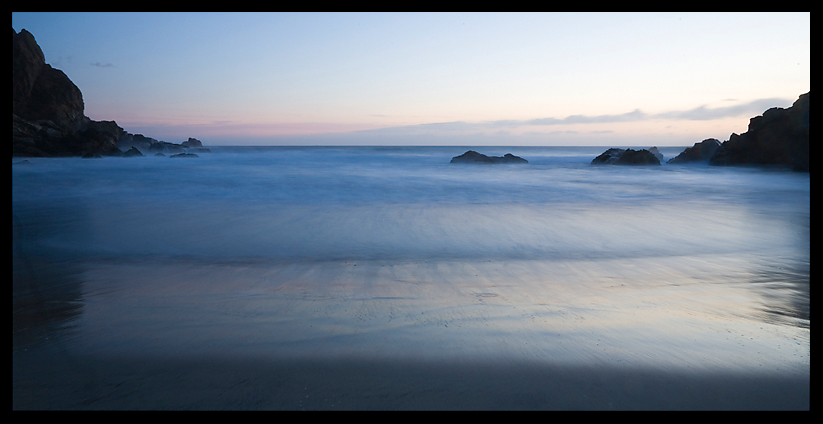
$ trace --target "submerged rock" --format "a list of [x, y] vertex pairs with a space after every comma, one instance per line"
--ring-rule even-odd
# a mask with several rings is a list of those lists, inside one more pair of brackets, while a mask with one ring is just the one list
[[508, 153], [501, 157], [499, 156], [489, 156], [470, 150], [463, 154], [452, 158], [450, 163], [464, 163], [487, 164], [510, 163], [528, 163], [528, 161], [520, 157]]
[[195, 158], [199, 156], [197, 154], [189, 153], [180, 153], [172, 155], [171, 154], [170, 158]]
[[686, 149], [678, 155], [667, 162], [673, 164], [701, 161], [708, 161], [715, 153], [721, 144], [719, 140], [712, 138], [703, 140], [699, 143], [695, 143], [692, 147]]
[[638, 150], [615, 148], [611, 148], [592, 160], [591, 165], [611, 164], [618, 165], [660, 165], [660, 161], [657, 156], [647, 149]]

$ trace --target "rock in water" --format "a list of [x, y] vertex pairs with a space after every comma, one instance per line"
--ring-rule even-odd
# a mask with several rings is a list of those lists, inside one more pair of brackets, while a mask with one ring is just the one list
[[463, 163], [486, 164], [511, 163], [528, 163], [528, 161], [520, 157], [508, 153], [501, 157], [497, 156], [489, 156], [470, 150], [463, 154], [452, 158], [450, 163]]
[[137, 148], [133, 147], [130, 148], [130, 149], [125, 152], [123, 152], [121, 156], [124, 157], [135, 157], [144, 156]]
[[703, 140], [699, 143], [695, 143], [692, 147], [687, 148], [677, 156], [669, 160], [667, 163], [674, 164], [703, 161], [708, 161], [715, 153], [721, 144], [719, 140], [712, 138]]
[[488, 156], [484, 155], [472, 150], [469, 150], [463, 154], [452, 158], [450, 163], [486, 163], [490, 164], [494, 162]]
[[638, 150], [626, 149], [615, 164], [618, 165], [660, 165], [660, 161], [653, 153], [646, 149]]
[[614, 148], [610, 148], [603, 153], [592, 160], [591, 164], [613, 164], [617, 162], [626, 149]]
[[184, 147], [198, 147], [196, 148], [202, 147], [202, 142], [195, 138], [191, 138], [191, 136], [188, 140], [180, 144]]
[[509, 153], [506, 153], [501, 159], [498, 157], [491, 157], [495, 163], [528, 163], [527, 160]]
[[660, 165], [659, 159], [651, 151], [646, 149], [638, 150], [614, 148], [610, 148], [596, 158], [592, 160], [591, 165], [611, 164], [618, 165]]

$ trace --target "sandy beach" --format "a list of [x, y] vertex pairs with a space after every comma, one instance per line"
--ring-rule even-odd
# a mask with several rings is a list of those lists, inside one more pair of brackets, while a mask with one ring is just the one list
[[[52, 307], [78, 301], [64, 298], [48, 300], [28, 327], [16, 330], [13, 354], [13, 409], [404, 410], [607, 410], [611, 409], [756, 410], [809, 409], [809, 328], [788, 326], [777, 305], [746, 282], [751, 275], [729, 275], [725, 285], [707, 277], [714, 267], [729, 269], [724, 257], [704, 258], [656, 258], [622, 264], [618, 261], [341, 261], [273, 264], [246, 260], [206, 264], [193, 260], [90, 262], [52, 274], [73, 276], [74, 281], [51, 280], [51, 287], [39, 286], [39, 294], [65, 296], [70, 285], [82, 286], [82, 312]], [[53, 263], [36, 266], [39, 275], [66, 265]], [[707, 276], [694, 275], [688, 262], [698, 260]], [[18, 274], [18, 286], [27, 276]]]
[[406, 148], [388, 151], [379, 148], [215, 150], [193, 162], [165, 158], [43, 159], [13, 166], [13, 409], [278, 410], [629, 410], [793, 410], [810, 408], [810, 183], [808, 175], [775, 170], [664, 166], [657, 168], [592, 167], [589, 163], [599, 148], [532, 148], [528, 167], [451, 166], [449, 148]]

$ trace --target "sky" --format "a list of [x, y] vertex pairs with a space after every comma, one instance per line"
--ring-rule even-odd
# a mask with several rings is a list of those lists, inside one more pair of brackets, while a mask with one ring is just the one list
[[728, 139], [731, 133], [745, 133], [749, 119], [772, 107], [788, 107], [802, 94], [810, 91], [810, 13], [259, 13], [192, 13], [12, 12], [12, 29], [32, 32], [49, 64], [63, 71], [82, 90], [86, 115], [95, 120], [113, 120], [126, 131], [177, 144], [193, 136], [208, 145], [513, 145], [689, 146], [706, 138]]

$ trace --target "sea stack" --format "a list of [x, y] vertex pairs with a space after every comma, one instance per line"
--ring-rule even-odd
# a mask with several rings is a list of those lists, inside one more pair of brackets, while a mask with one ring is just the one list
[[529, 163], [526, 159], [508, 153], [501, 157], [499, 156], [489, 156], [470, 150], [459, 156], [453, 157], [450, 163], [489, 164], [512, 163]]
[[592, 160], [591, 165], [603, 165], [607, 164], [620, 165], [660, 165], [660, 161], [656, 155], [649, 150], [645, 149], [639, 150], [615, 148], [610, 148], [603, 153]]

